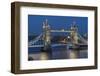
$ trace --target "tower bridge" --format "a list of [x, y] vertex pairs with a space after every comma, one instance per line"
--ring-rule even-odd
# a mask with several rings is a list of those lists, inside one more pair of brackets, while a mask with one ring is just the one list
[[[73, 46], [73, 48], [76, 44], [79, 45], [87, 45], [87, 40], [82, 37], [78, 32], [78, 28], [74, 25], [73, 24], [69, 30], [61, 29], [63, 30], [55, 30], [51, 29], [50, 25], [48, 23], [47, 18], [45, 22], [43, 22], [43, 32], [38, 36], [34, 39], [32, 40], [28, 43], [28, 47], [43, 47], [45, 51], [46, 50], [50, 48], [50, 47], [54, 47], [62, 45], [67, 45], [68, 44], [66, 41], [66, 44], [53, 44], [51, 43], [51, 39], [52, 33], [58, 33], [56, 32], [60, 33], [58, 32], [63, 33], [69, 33], [70, 35], [71, 42], [70, 42]], [[79, 43], [78, 41], [79, 40], [83, 43]], [[40, 44], [39, 42], [40, 40]], [[36, 44], [37, 43], [39, 44]]]

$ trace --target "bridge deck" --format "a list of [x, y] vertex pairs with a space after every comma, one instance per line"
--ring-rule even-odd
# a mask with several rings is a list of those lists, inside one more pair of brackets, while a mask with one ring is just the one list
[[[65, 46], [69, 45], [72, 46], [72, 44], [52, 44], [51, 47], [61, 46]], [[43, 47], [42, 43], [41, 45], [33, 45], [27, 47]], [[85, 44], [74, 44], [77, 45], [82, 46], [83, 45], [87, 45]]]

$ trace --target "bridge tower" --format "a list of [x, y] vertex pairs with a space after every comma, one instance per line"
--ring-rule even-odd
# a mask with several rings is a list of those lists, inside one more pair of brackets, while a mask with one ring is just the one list
[[74, 25], [72, 26], [71, 27], [71, 31], [73, 32], [70, 33], [72, 42], [74, 44], [78, 44], [78, 28]]
[[50, 50], [51, 46], [51, 31], [50, 27], [48, 23], [48, 22], [47, 18], [45, 22], [43, 22], [43, 42], [44, 46], [43, 50], [46, 50], [44, 51], [49, 50]]
[[78, 58], [79, 51], [77, 51], [74, 49], [78, 47], [77, 46], [76, 44], [78, 44], [78, 29], [75, 25], [74, 23], [71, 27], [71, 31], [73, 32], [70, 33], [71, 37], [71, 42], [74, 50], [70, 52], [72, 53], [69, 54], [69, 58]]

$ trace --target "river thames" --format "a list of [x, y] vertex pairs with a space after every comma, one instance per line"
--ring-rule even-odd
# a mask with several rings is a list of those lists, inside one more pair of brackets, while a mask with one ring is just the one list
[[37, 47], [33, 48], [34, 47], [29, 48], [29, 50], [28, 54], [29, 52], [28, 56], [29, 56], [28, 60], [52, 60], [55, 59], [53, 60], [58, 59], [73, 59], [84, 58], [88, 58], [88, 50], [86, 49], [81, 50], [83, 49], [79, 50], [79, 49], [74, 50], [76, 49], [67, 49], [66, 46], [57, 46], [59, 47], [54, 47], [48, 52], [41, 52], [41, 48], [35, 48]]

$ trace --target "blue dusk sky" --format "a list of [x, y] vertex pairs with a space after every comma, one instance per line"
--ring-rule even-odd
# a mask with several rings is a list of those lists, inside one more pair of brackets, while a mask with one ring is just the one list
[[82, 35], [88, 33], [88, 17], [84, 17], [70, 16], [58, 16], [44, 15], [28, 15], [28, 35], [37, 35], [41, 34], [42, 30], [43, 30], [42, 27], [43, 21], [44, 23], [47, 18], [48, 22], [48, 23], [51, 27], [51, 29], [59, 29], [57, 30], [62, 29], [70, 29], [70, 28], [74, 21], [75, 23], [78, 28], [78, 32]]

